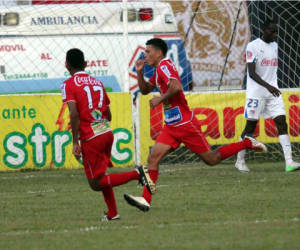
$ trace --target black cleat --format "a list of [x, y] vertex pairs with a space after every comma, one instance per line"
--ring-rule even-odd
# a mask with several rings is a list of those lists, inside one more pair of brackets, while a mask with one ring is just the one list
[[101, 220], [103, 222], [107, 221], [120, 220], [120, 216], [118, 213], [116, 216], [112, 217], [113, 218], [108, 217], [107, 213], [105, 211], [104, 215]]
[[150, 194], [154, 194], [156, 190], [155, 184], [150, 177], [148, 173], [148, 170], [143, 166], [141, 166], [137, 168], [138, 172], [139, 172], [140, 178], [139, 182], [144, 186], [146, 186]]

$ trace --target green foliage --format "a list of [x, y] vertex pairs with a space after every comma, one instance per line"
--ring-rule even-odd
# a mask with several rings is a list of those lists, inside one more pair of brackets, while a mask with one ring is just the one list
[[[123, 198], [123, 192], [139, 196], [142, 191], [136, 181], [114, 188], [121, 220], [113, 222], [99, 222], [106, 208], [102, 194], [90, 190], [82, 169], [74, 170], [40, 171], [9, 173], [0, 173], [0, 249], [119, 249], [248, 249], [299, 249], [300, 229], [300, 211], [299, 186], [300, 172], [284, 173], [284, 162], [275, 163], [249, 163], [251, 172], [247, 174], [238, 173], [232, 164], [227, 164], [211, 167], [200, 165], [171, 165], [162, 166], [158, 182], [158, 191], [153, 198], [152, 206], [147, 214], [127, 205]], [[130, 171], [129, 167], [109, 170], [116, 172]]]

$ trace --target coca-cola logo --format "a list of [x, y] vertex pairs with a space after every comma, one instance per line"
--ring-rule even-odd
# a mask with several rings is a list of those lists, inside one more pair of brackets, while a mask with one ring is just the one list
[[278, 66], [278, 59], [276, 58], [272, 58], [274, 59], [263, 59], [261, 62], [261, 66]]
[[79, 86], [86, 85], [102, 85], [102, 83], [98, 80], [90, 76], [75, 76], [74, 78], [74, 82], [77, 86], [81, 87]]

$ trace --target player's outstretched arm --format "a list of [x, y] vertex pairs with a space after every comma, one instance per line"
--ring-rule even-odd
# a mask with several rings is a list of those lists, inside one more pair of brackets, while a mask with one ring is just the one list
[[264, 87], [275, 97], [280, 96], [281, 93], [280, 90], [274, 87], [266, 82], [256, 73], [255, 68], [255, 64], [254, 62], [252, 63], [247, 63], [248, 70], [249, 74], [250, 77], [260, 85]]
[[145, 64], [145, 60], [137, 60], [136, 65], [135, 63], [138, 78], [138, 82], [139, 88], [142, 94], [145, 95], [151, 92], [155, 87], [156, 86], [154, 86], [146, 81], [145, 82], [143, 71]]

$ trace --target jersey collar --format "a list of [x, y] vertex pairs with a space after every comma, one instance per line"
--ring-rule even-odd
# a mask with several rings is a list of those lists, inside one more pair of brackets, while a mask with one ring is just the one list
[[158, 67], [163, 61], [171, 59], [166, 57], [164, 58], [159, 62]]
[[79, 71], [74, 74], [74, 75], [81, 74], [88, 74], [84, 71]]

